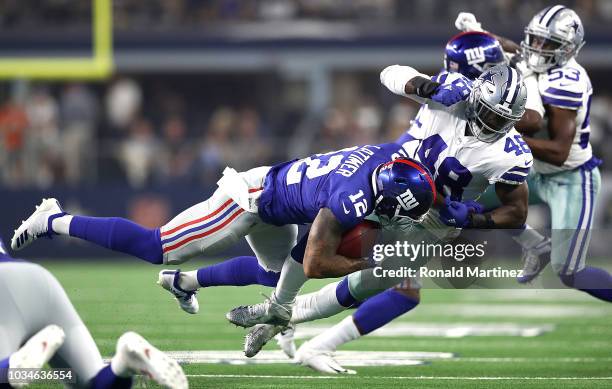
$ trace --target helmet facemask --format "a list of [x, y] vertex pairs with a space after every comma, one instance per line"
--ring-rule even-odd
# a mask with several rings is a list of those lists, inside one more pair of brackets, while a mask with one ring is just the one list
[[513, 127], [514, 125], [521, 117], [513, 115], [511, 110], [500, 104], [493, 106], [483, 99], [480, 89], [481, 81], [474, 87], [470, 95], [466, 112], [466, 116], [468, 121], [468, 126], [472, 134], [479, 140], [486, 143], [493, 143], [505, 136]]
[[380, 224], [384, 230], [398, 230], [406, 232], [410, 230], [415, 226], [421, 223], [425, 218], [429, 211], [417, 217], [411, 216], [409, 211], [405, 211], [400, 205], [394, 204], [387, 198], [380, 196], [376, 202], [374, 213], [378, 216]]

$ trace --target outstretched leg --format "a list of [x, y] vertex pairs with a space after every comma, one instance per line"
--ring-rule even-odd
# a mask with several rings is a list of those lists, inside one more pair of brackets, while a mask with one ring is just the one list
[[178, 264], [198, 255], [211, 254], [235, 244], [238, 240], [246, 236], [253, 225], [258, 219], [257, 215], [245, 211], [222, 191], [218, 190], [207, 200], [193, 206], [178, 215], [165, 225], [158, 229], [149, 229], [125, 219], [113, 217], [107, 218], [76, 216], [65, 213], [56, 199], [45, 199], [36, 210], [16, 231], [11, 243], [13, 249], [20, 250], [38, 238], [56, 235], [66, 235], [79, 238], [113, 250], [134, 256], [154, 264]]

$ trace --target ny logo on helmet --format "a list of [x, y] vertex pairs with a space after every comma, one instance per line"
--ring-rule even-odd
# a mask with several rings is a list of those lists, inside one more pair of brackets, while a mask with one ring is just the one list
[[473, 47], [475, 48], [465, 49], [464, 51], [468, 64], [471, 65], [477, 64], [485, 61], [486, 59], [484, 49], [483, 47]]
[[418, 206], [420, 204], [419, 203], [414, 196], [412, 192], [408, 189], [405, 192], [396, 197], [397, 200], [400, 205], [404, 210], [408, 211]]

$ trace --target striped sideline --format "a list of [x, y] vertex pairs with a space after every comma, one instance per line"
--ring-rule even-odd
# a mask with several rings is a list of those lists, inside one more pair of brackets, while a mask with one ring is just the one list
[[248, 375], [226, 374], [187, 374], [186, 376], [190, 378], [238, 378], [251, 379], [255, 378], [264, 379], [293, 379], [316, 380], [339, 380], [359, 377], [360, 379], [413, 380], [468, 380], [473, 381], [518, 380], [551, 381], [570, 381], [593, 380], [598, 380], [603, 381], [612, 380], [612, 376], [592, 377], [543, 377], [537, 376], [533, 377], [527, 376], [365, 376], [343, 375], [329, 376], [331, 375], [321, 376], [291, 375]]

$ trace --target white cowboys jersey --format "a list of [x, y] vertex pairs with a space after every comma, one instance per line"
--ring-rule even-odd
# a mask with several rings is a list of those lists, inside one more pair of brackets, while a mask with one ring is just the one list
[[[564, 67], [556, 67], [549, 70], [545, 73], [537, 74], [537, 86], [543, 106], [535, 107], [526, 107], [538, 111], [544, 117], [544, 106], [548, 105], [564, 109], [577, 110], [576, 123], [576, 133], [567, 159], [562, 166], [556, 166], [536, 159], [534, 169], [537, 173], [548, 174], [575, 169], [591, 159], [593, 155], [589, 139], [591, 129], [589, 120], [591, 97], [593, 92], [591, 82], [585, 69], [572, 58]], [[538, 92], [528, 85], [528, 94]]]
[[[450, 196], [455, 200], [477, 200], [490, 184], [501, 183], [518, 185], [525, 181], [533, 162], [531, 151], [518, 132], [514, 129], [494, 143], [485, 143], [472, 136], [467, 129], [467, 121], [465, 117], [465, 102], [460, 102], [449, 108], [428, 100], [421, 108], [408, 131], [395, 142], [401, 143], [409, 156], [420, 161], [430, 169], [439, 191], [445, 196]], [[458, 73], [444, 73], [431, 78], [438, 82], [450, 83], [456, 80], [468, 80]], [[411, 95], [410, 98], [423, 102], [421, 98]]]

